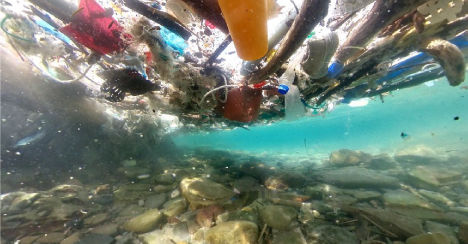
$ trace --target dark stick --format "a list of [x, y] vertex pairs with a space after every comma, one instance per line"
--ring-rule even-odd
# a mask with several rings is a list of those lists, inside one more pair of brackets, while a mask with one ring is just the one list
[[204, 67], [207, 67], [212, 65], [212, 64], [216, 59], [225, 49], [232, 41], [231, 35], [227, 35], [225, 39], [224, 40], [212, 54], [209, 59], [208, 59], [204, 65]]
[[146, 5], [138, 0], [123, 0], [124, 4], [129, 8], [140, 14], [161, 25], [165, 27], [171, 31], [180, 35], [183, 39], [188, 40], [191, 35], [190, 31], [182, 25], [173, 17], [166, 13]]

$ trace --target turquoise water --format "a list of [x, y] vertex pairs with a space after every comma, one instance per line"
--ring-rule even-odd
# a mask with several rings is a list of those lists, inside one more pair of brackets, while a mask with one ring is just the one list
[[[332, 151], [344, 148], [375, 153], [385, 152], [390, 153], [397, 153], [403, 150], [421, 151], [428, 147], [439, 154], [448, 153], [454, 150], [468, 150], [468, 108], [468, 90], [458, 87], [450, 87], [445, 79], [441, 79], [434, 82], [433, 86], [423, 84], [409, 89], [396, 91], [384, 98], [383, 104], [378, 97], [370, 100], [368, 105], [363, 107], [351, 107], [343, 103], [324, 117], [307, 117], [295, 122], [288, 122], [284, 121], [273, 125], [250, 127], [251, 132], [240, 128], [230, 131], [224, 131], [183, 135], [179, 135], [174, 138], [174, 142], [179, 146], [190, 148], [197, 147], [207, 147], [220, 150], [242, 151], [268, 154], [273, 153], [280, 154], [325, 157]], [[404, 139], [400, 136], [403, 131], [411, 137]], [[455, 119], [458, 115], [459, 121]]]

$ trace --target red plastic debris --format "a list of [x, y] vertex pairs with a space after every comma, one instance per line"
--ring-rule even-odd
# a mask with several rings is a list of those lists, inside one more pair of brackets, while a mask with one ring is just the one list
[[265, 84], [266, 85], [267, 82], [266, 81], [262, 81], [262, 82], [257, 83], [252, 86], [256, 89], [262, 88]]
[[124, 28], [111, 16], [112, 14], [105, 10], [94, 0], [80, 0], [79, 9], [73, 14], [71, 23], [59, 29], [59, 31], [72, 38], [92, 50], [102, 55], [110, 53], [115, 51], [120, 53], [128, 44], [131, 39], [131, 35], [127, 33], [123, 33]]
[[257, 120], [261, 102], [262, 100], [262, 90], [250, 88], [249, 86], [244, 86], [242, 87], [233, 89], [228, 92], [228, 98], [224, 106], [223, 116], [230, 120], [247, 123], [253, 121]]
[[212, 23], [207, 20], [205, 20], [205, 22], [206, 26], [207, 26], [211, 29], [216, 29], [216, 26], [212, 24]]

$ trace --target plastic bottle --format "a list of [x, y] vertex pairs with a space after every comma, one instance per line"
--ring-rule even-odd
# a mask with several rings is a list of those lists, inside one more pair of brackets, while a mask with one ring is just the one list
[[292, 58], [292, 60], [288, 66], [287, 70], [285, 72], [280, 78], [279, 82], [288, 86], [289, 90], [285, 95], [285, 109], [286, 119], [289, 121], [293, 121], [305, 116], [305, 109], [303, 104], [300, 98], [300, 94], [299, 90], [297, 86], [293, 85], [295, 74], [294, 70], [300, 63], [304, 54], [304, 50], [299, 50]]
[[238, 56], [245, 60], [252, 61], [261, 58], [267, 53], [268, 49], [267, 17], [267, 11], [266, 0], [239, 0], [235, 1], [229, 0], [220, 0], [218, 1], [232, 37]]

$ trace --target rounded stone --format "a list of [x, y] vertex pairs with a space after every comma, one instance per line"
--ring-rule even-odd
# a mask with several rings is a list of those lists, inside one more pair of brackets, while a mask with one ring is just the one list
[[444, 244], [451, 244], [450, 240], [445, 234], [441, 233], [425, 233], [427, 234], [423, 234], [411, 237], [406, 240], [406, 244], [427, 244], [431, 243]]
[[173, 217], [178, 215], [183, 211], [186, 209], [187, 205], [186, 201], [183, 199], [175, 199], [166, 203], [167, 207], [163, 210], [164, 215], [165, 215], [168, 217]]
[[159, 208], [166, 202], [167, 198], [165, 193], [159, 193], [161, 194], [156, 194], [148, 197], [145, 202], [145, 207], [152, 209], [157, 209]]
[[260, 215], [266, 224], [271, 227], [277, 229], [285, 229], [296, 219], [297, 215], [297, 210], [292, 207], [280, 205], [267, 205], [260, 210]]
[[205, 237], [205, 241], [209, 244], [250, 244], [257, 243], [258, 233], [258, 228], [256, 224], [252, 222], [246, 221], [230, 221], [228, 222], [221, 223], [216, 226], [211, 228], [206, 232]]
[[63, 240], [65, 239], [65, 235], [62, 233], [55, 232], [53, 233], [45, 234], [45, 235], [41, 237], [36, 240], [37, 243], [59, 243]]
[[163, 214], [156, 209], [152, 209], [147, 211], [140, 215], [131, 219], [124, 224], [124, 228], [126, 231], [130, 231], [139, 233], [143, 233], [151, 231], [155, 229], [164, 222], [165, 218], [164, 214]]
[[192, 209], [196, 209], [204, 207], [211, 205], [221, 205], [230, 199], [234, 194], [234, 192], [220, 184], [214, 182], [210, 180], [202, 178], [186, 178], [181, 182], [180, 187], [183, 195], [187, 200], [189, 202]]
[[103, 235], [110, 236], [116, 236], [118, 233], [118, 224], [105, 224], [107, 225], [98, 226], [90, 230], [90, 233]]

